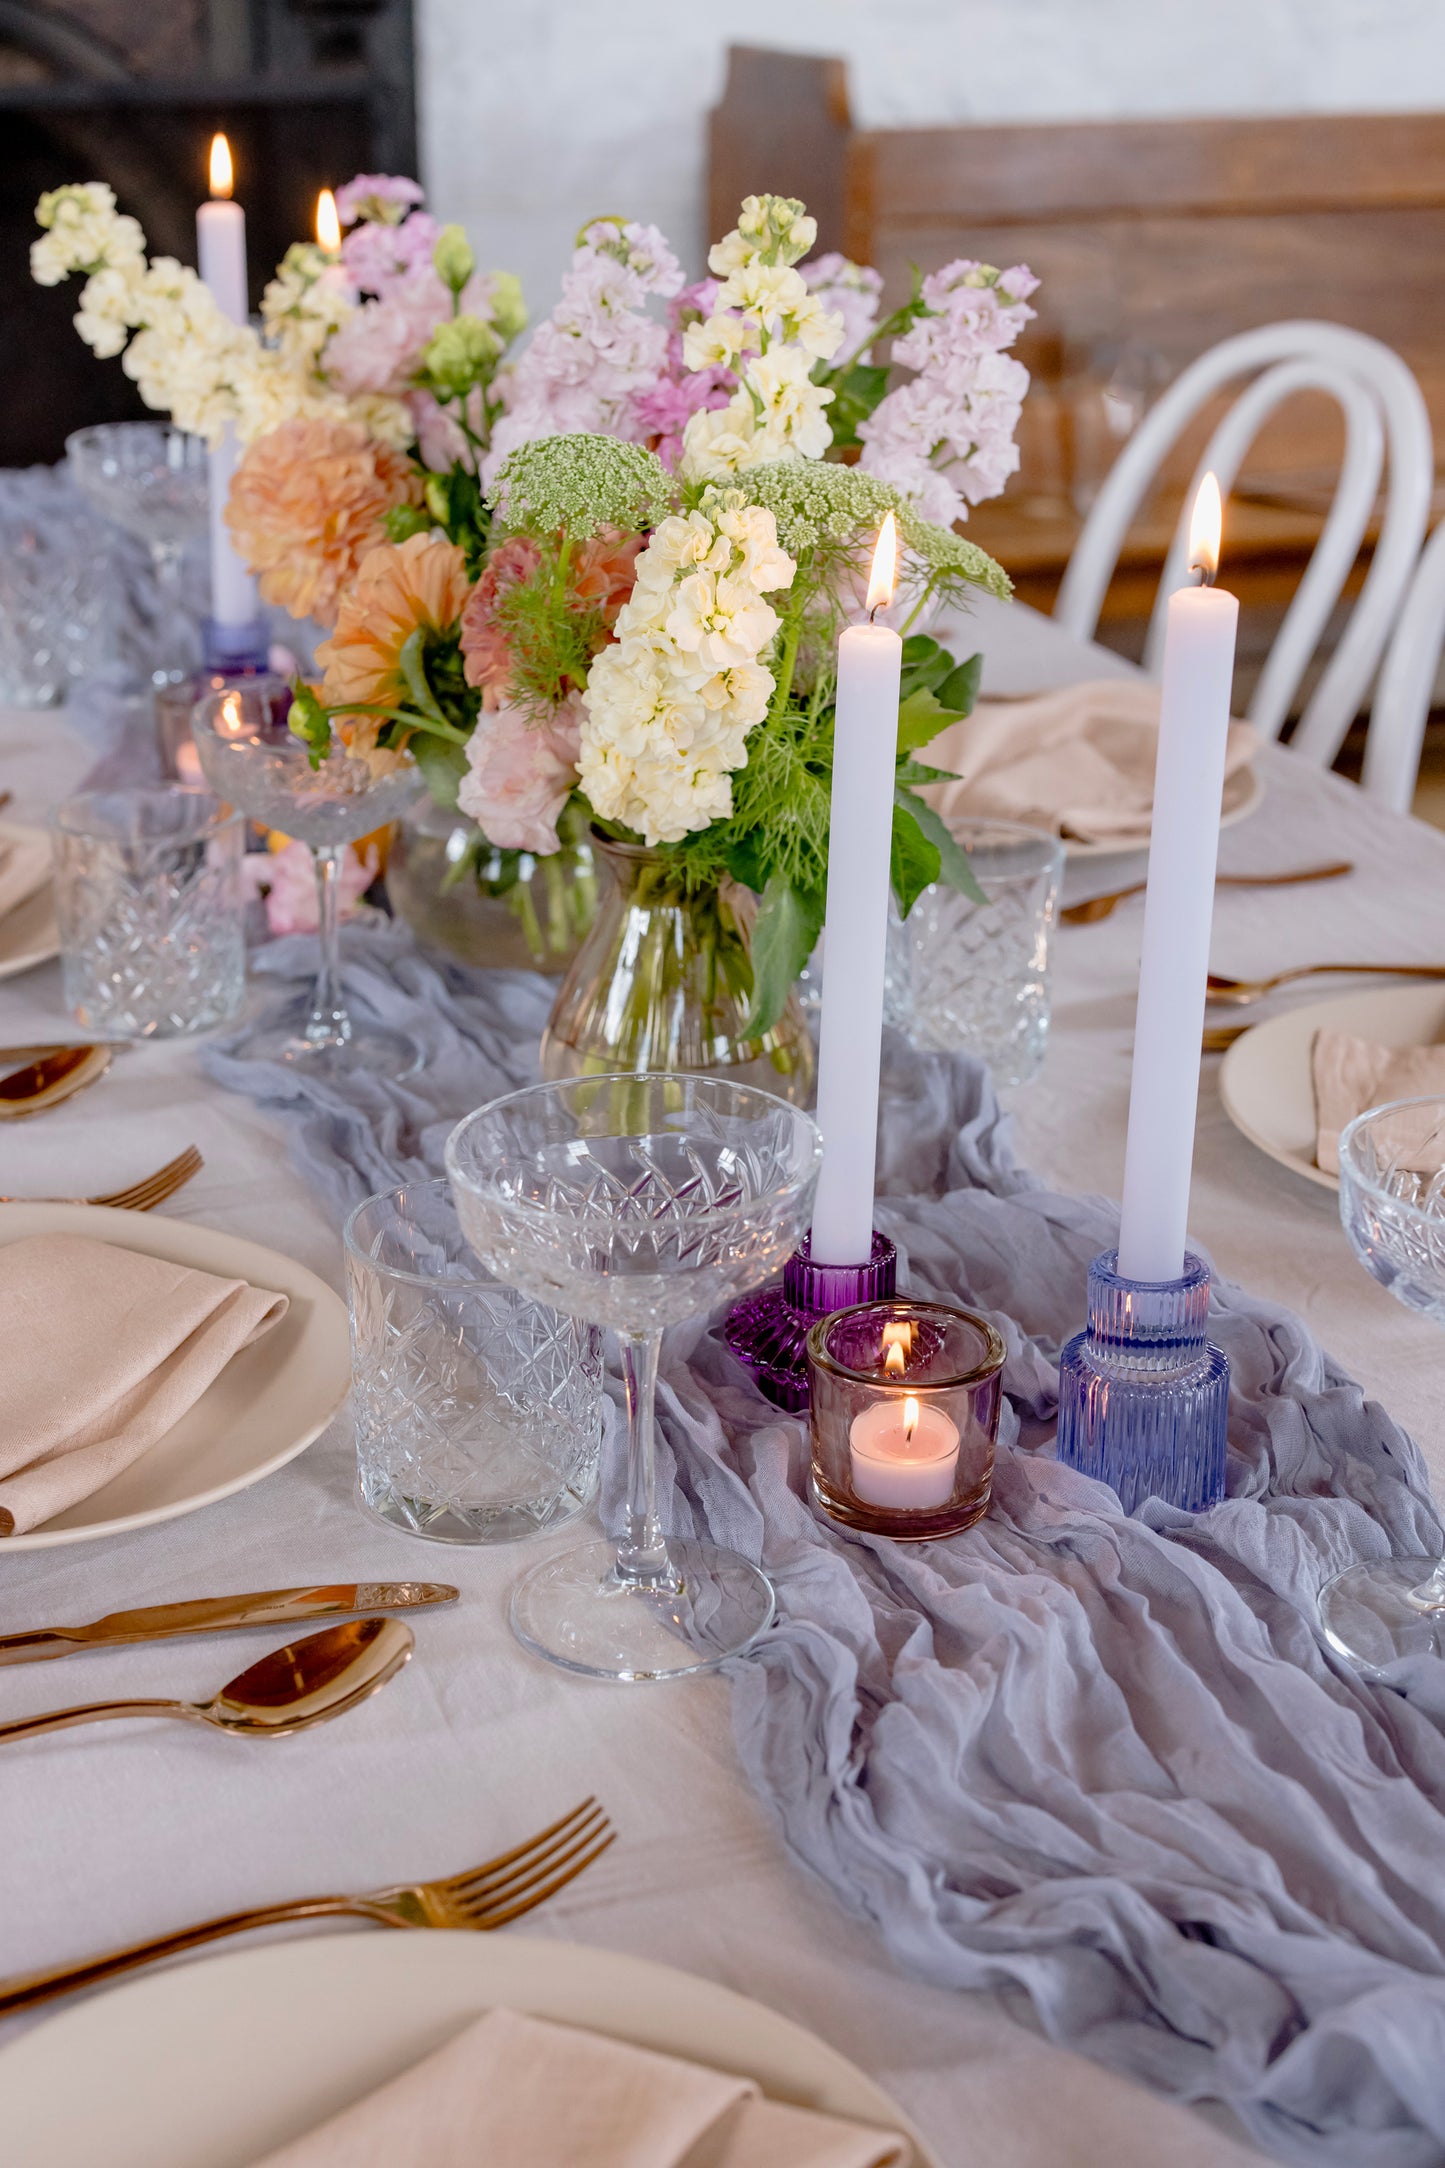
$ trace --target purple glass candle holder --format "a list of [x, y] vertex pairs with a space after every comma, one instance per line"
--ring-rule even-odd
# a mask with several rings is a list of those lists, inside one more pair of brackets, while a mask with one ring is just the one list
[[1160, 1283], [1129, 1280], [1118, 1273], [1116, 1250], [1096, 1255], [1088, 1274], [1088, 1327], [1068, 1342], [1061, 1354], [1057, 1459], [1112, 1486], [1130, 1515], [1150, 1496], [1187, 1511], [1205, 1511], [1224, 1496], [1229, 1366], [1223, 1352], [1207, 1339], [1210, 1275], [1204, 1260], [1189, 1252], [1181, 1278]]
[[775, 1404], [794, 1414], [808, 1409], [810, 1393], [806, 1351], [808, 1331], [818, 1318], [839, 1310], [887, 1298], [896, 1290], [897, 1252], [891, 1240], [875, 1230], [870, 1257], [865, 1264], [842, 1266], [813, 1264], [810, 1254], [810, 1237], [806, 1235], [787, 1262], [782, 1283], [740, 1300], [729, 1313], [724, 1334], [731, 1351], [752, 1371], [759, 1390]]

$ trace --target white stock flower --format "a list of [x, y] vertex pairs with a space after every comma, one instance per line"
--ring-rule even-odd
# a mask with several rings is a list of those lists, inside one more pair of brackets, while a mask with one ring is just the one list
[[717, 479], [738, 472], [764, 455], [755, 448], [757, 425], [753, 404], [745, 390], [740, 389], [723, 408], [701, 409], [690, 416], [683, 432], [683, 452], [678, 470], [685, 480]]
[[686, 367], [695, 372], [714, 365], [731, 369], [745, 352], [756, 350], [758, 343], [753, 326], [741, 316], [719, 312], [706, 320], [688, 324], [683, 336], [683, 354]]
[[824, 408], [835, 398], [832, 390], [812, 384], [807, 357], [797, 348], [777, 347], [748, 364], [745, 385], [761, 399], [763, 410], [757, 430], [757, 459], [786, 457], [821, 458], [832, 439]]

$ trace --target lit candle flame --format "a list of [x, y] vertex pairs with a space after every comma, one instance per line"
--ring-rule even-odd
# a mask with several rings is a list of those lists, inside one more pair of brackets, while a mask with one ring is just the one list
[[911, 1444], [912, 1438], [918, 1424], [920, 1411], [918, 1400], [909, 1395], [904, 1401], [904, 1430], [905, 1444]]
[[896, 581], [897, 541], [895, 516], [891, 510], [885, 516], [874, 552], [865, 606], [871, 615], [877, 608], [889, 606], [893, 598]]
[[903, 1374], [911, 1348], [912, 1326], [907, 1320], [890, 1322], [884, 1325], [882, 1331], [882, 1342], [884, 1351], [883, 1366], [886, 1373], [897, 1376]]
[[1206, 584], [1212, 584], [1218, 568], [1222, 530], [1222, 505], [1219, 485], [1213, 472], [1206, 472], [1195, 497], [1190, 520], [1188, 557], [1190, 568], [1203, 571]]
[[228, 139], [224, 133], [217, 133], [213, 138], [210, 150], [209, 167], [209, 188], [212, 199], [228, 199], [233, 195], [234, 181], [233, 161]]
[[246, 727], [242, 714], [238, 696], [233, 692], [227, 694], [221, 703], [218, 718], [225, 735], [240, 737]]
[[329, 188], [322, 190], [318, 196], [315, 217], [316, 238], [320, 247], [330, 253], [338, 252], [341, 246], [341, 229], [334, 194]]

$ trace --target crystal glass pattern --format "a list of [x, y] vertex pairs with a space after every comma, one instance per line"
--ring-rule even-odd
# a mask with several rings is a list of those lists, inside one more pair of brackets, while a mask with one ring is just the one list
[[596, 1491], [603, 1399], [600, 1331], [534, 1302], [488, 1275], [466, 1243], [445, 1181], [401, 1187], [364, 1201], [350, 1216], [345, 1231], [352, 1346], [352, 1404], [362, 1503], [398, 1529], [435, 1540], [476, 1544], [510, 1540], [561, 1525], [590, 1502]]
[[998, 1084], [1023, 1084], [1035, 1077], [1044, 1059], [1049, 1024], [1051, 947], [1065, 859], [1064, 845], [1057, 837], [1015, 823], [950, 815], [947, 826], [966, 853], [988, 902], [980, 904], [941, 883], [930, 885], [916, 901], [908, 920], [912, 991], [911, 1035], [918, 1046], [939, 1051], [965, 1050], [987, 1061]]
[[233, 1018], [243, 997], [245, 965], [240, 869], [242, 833], [240, 818], [207, 791], [156, 790], [82, 794], [58, 808], [54, 829], [56, 911], [61, 940], [65, 1002], [84, 1030], [97, 1038], [142, 1039], [205, 1032]]
[[412, 1072], [417, 1058], [413, 1047], [400, 1036], [373, 1026], [358, 1034], [345, 1004], [341, 982], [337, 885], [342, 847], [399, 818], [418, 794], [422, 780], [410, 759], [381, 777], [338, 745], [314, 768], [306, 744], [289, 730], [290, 690], [280, 678], [258, 676], [201, 698], [193, 711], [192, 730], [204, 776], [216, 792], [265, 825], [311, 846], [317, 871], [320, 968], [309, 1011], [284, 1012], [249, 1042], [250, 1057], [325, 1068], [368, 1069], [401, 1077]]
[[1158, 1283], [1127, 1280], [1117, 1272], [1117, 1251], [1106, 1251], [1094, 1258], [1088, 1276], [1088, 1328], [1066, 1344], [1060, 1361], [1058, 1460], [1114, 1487], [1125, 1513], [1132, 1514], [1151, 1496], [1187, 1511], [1205, 1511], [1224, 1495], [1229, 1370], [1225, 1356], [1207, 1337], [1210, 1274], [1202, 1258], [1186, 1252], [1184, 1274], [1177, 1280]]
[[811, 1095], [814, 1067], [812, 1041], [794, 993], [769, 1031], [749, 1037], [744, 1028], [754, 1000], [751, 939], [758, 899], [737, 883], [695, 885], [682, 876], [675, 861], [646, 848], [614, 842], [593, 831], [592, 843], [601, 878], [596, 920], [558, 992], [541, 1045], [542, 1075], [555, 1079], [620, 1070], [724, 1073], [732, 1080], [804, 1104]]
[[70, 486], [58, 486], [48, 469], [4, 478], [0, 491], [0, 702], [25, 707], [48, 707], [63, 702], [72, 684], [104, 659], [104, 635], [114, 611], [115, 572], [103, 550], [97, 553], [94, 516], [85, 502]]
[[[819, 1319], [807, 1334], [813, 1497], [820, 1507], [841, 1524], [902, 1540], [921, 1541], [969, 1528], [987, 1510], [991, 1489], [1006, 1347], [987, 1319], [952, 1306], [897, 1297], [852, 1307]], [[875, 1417], [911, 1409], [916, 1427], [904, 1450], [891, 1463], [868, 1456], [867, 1426]]]
[[157, 585], [157, 612], [151, 670], [155, 685], [180, 681], [199, 659], [196, 632], [184, 607], [184, 560], [187, 543], [204, 532], [208, 520], [209, 462], [205, 441], [163, 422], [135, 421], [96, 425], [73, 433], [66, 441], [67, 458], [78, 485], [98, 512], [148, 545]]
[[[1366, 1270], [1403, 1305], [1445, 1324], [1445, 1097], [1423, 1097], [1365, 1111], [1346, 1127], [1340, 1136], [1340, 1215], [1349, 1243]], [[1332, 1578], [1320, 1592], [1321, 1621], [1332, 1646], [1352, 1660], [1374, 1670], [1411, 1655], [1445, 1653], [1445, 1561], [1421, 1556], [1363, 1562]]]
[[617, 1679], [653, 1679], [709, 1668], [750, 1645], [771, 1619], [774, 1599], [767, 1578], [742, 1558], [708, 1543], [666, 1541], [657, 1509], [653, 1396], [662, 1331], [756, 1286], [781, 1266], [806, 1223], [822, 1150], [810, 1118], [768, 1094], [716, 1078], [666, 1074], [573, 1079], [512, 1094], [466, 1118], [449, 1138], [446, 1157], [463, 1231], [487, 1267], [532, 1299], [615, 1329], [619, 1341], [629, 1420], [627, 1504], [621, 1544], [593, 1543], [536, 1567], [513, 1592], [512, 1624], [523, 1644], [570, 1670]]

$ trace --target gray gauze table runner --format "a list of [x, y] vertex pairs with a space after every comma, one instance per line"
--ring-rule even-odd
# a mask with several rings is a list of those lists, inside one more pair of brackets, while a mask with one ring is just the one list
[[[901, 1968], [944, 1986], [1024, 1990], [1047, 2035], [1185, 2101], [1221, 2098], [1280, 2159], [1348, 2168], [1424, 2168], [1445, 2158], [1445, 1666], [1427, 1658], [1388, 1685], [1364, 1682], [1331, 1656], [1313, 1625], [1314, 1595], [1326, 1575], [1358, 1558], [1440, 1549], [1441, 1528], [1416, 1447], [1283, 1310], [1227, 1285], [1215, 1287], [1214, 1331], [1233, 1365], [1229, 1498], [1197, 1519], [1154, 1505], [1127, 1519], [1109, 1490], [1055, 1464], [1050, 1444], [1058, 1344], [1081, 1323], [1087, 1260], [1116, 1233], [1112, 1204], [1052, 1192], [1015, 1165], [986, 1073], [963, 1057], [920, 1056], [898, 1042], [886, 1058], [878, 1221], [898, 1244], [905, 1286], [983, 1309], [1006, 1337], [1006, 1393], [992, 1512], [974, 1530], [916, 1548], [840, 1533], [805, 1503], [806, 1432], [764, 1402], [722, 1344], [716, 1320], [671, 1335], [659, 1395], [663, 1497], [673, 1530], [708, 1534], [765, 1563], [779, 1587], [780, 1624], [733, 1672], [738, 1749], [794, 1855], [879, 1934]], [[444, 1136], [462, 1112], [535, 1076], [536, 1044], [553, 989], [530, 975], [433, 966], [398, 927], [348, 933], [347, 986], [358, 1008], [415, 1037], [427, 1066], [407, 1085], [362, 1076], [342, 1088], [245, 1059], [245, 1033], [205, 1050], [209, 1073], [288, 1118], [294, 1163], [339, 1215], [369, 1191], [441, 1170]], [[314, 942], [296, 936], [262, 951], [262, 970], [297, 983], [314, 967]]]

